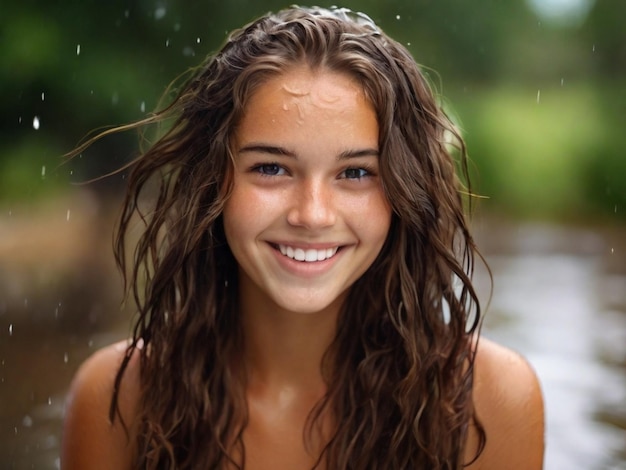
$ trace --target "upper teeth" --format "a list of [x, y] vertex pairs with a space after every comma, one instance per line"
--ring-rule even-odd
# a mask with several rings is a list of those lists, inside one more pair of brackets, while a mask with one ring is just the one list
[[298, 261], [312, 262], [325, 260], [335, 255], [339, 247], [328, 248], [319, 250], [315, 249], [308, 249], [294, 248], [290, 246], [283, 245], [279, 245], [280, 252], [284, 255]]

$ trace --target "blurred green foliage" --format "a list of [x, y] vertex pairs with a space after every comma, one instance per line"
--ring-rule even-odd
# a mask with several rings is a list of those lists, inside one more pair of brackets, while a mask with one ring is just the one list
[[[385, 31], [408, 47], [441, 92], [463, 130], [476, 171], [477, 192], [490, 198], [481, 207], [522, 216], [578, 219], [603, 218], [626, 221], [626, 162], [621, 145], [622, 125], [626, 116], [626, 30], [621, 23], [626, 16], [626, 2], [595, 0], [582, 22], [551, 21], [538, 15], [525, 0], [480, 0], [345, 0], [342, 5], [369, 14]], [[137, 135], [108, 138], [89, 151], [86, 157], [60, 167], [61, 157], [94, 129], [136, 120], [154, 108], [169, 82], [219, 47], [228, 32], [263, 13], [287, 5], [273, 0], [183, 1], [153, 0], [98, 2], [93, 0], [27, 1], [5, 3], [0, 19], [0, 37], [3, 59], [0, 63], [0, 97], [4, 106], [0, 121], [0, 204], [7, 205], [19, 200], [41, 198], [68, 187], [68, 182], [85, 180], [115, 169], [136, 151]], [[108, 182], [115, 189], [121, 178]], [[324, 7], [335, 2], [318, 1]]]

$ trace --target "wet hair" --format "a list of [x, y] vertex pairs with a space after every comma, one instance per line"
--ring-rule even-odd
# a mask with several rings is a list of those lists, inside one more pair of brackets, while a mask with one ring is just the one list
[[[337, 469], [461, 469], [469, 427], [475, 425], [479, 436], [478, 455], [485, 444], [485, 436], [472, 404], [473, 365], [481, 319], [479, 304], [471, 279], [478, 253], [467, 224], [467, 158], [464, 142], [444, 112], [422, 71], [405, 47], [389, 37], [366, 16], [349, 10], [294, 7], [262, 17], [231, 34], [222, 48], [198, 67], [168, 106], [142, 121], [119, 129], [137, 128], [152, 123], [167, 123], [167, 129], [155, 143], [129, 164], [128, 186], [116, 240], [116, 258], [139, 307], [133, 338], [117, 377], [110, 418], [118, 418], [117, 391], [131, 356], [139, 353], [141, 390], [137, 464], [138, 469], [245, 468], [245, 449], [242, 437], [248, 418], [241, 351], [243, 340], [238, 315], [237, 265], [226, 242], [221, 214], [233, 185], [233, 133], [252, 95], [264, 82], [297, 66], [344, 74], [356, 81], [375, 111], [379, 123], [380, 179], [393, 212], [390, 230], [379, 255], [362, 277], [351, 287], [339, 317], [335, 338], [325, 355], [321, 365], [328, 390], [310, 413], [302, 437], [311, 450], [324, 415], [331, 415], [334, 427], [323, 443], [316, 466]], [[125, 249], [137, 218], [144, 224], [131, 259]]]

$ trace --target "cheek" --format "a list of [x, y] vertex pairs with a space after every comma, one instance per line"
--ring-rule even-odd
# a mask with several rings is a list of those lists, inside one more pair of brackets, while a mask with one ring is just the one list
[[227, 240], [230, 245], [246, 238], [254, 237], [256, 230], [262, 229], [265, 222], [271, 218], [272, 211], [276, 204], [271, 202], [271, 198], [255, 188], [244, 184], [235, 184], [229, 198], [224, 207], [223, 215], [225, 235]]
[[228, 244], [233, 248], [233, 241], [240, 239], [245, 231], [246, 226], [245, 221], [250, 219], [249, 209], [250, 205], [245, 203], [249, 202], [236, 185], [231, 194], [224, 207], [223, 215], [224, 231]]
[[368, 208], [361, 214], [360, 219], [365, 226], [364, 230], [369, 234], [372, 241], [380, 243], [381, 248], [385, 240], [389, 231], [391, 223], [392, 211], [390, 205], [384, 196], [380, 194], [370, 200], [369, 204], [364, 206]]

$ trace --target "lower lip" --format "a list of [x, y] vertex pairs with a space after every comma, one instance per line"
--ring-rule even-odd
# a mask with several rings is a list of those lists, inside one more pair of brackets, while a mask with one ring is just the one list
[[293, 274], [304, 277], [314, 277], [324, 274], [329, 271], [341, 255], [344, 247], [338, 249], [336, 253], [331, 257], [321, 261], [310, 262], [302, 261], [298, 261], [282, 254], [278, 248], [270, 244], [270, 246], [282, 268]]

